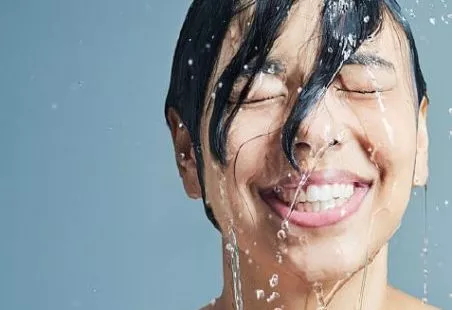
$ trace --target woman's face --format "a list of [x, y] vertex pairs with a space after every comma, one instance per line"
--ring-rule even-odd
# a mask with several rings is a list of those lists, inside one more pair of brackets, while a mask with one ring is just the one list
[[[208, 142], [208, 127], [211, 111], [206, 109], [201, 128], [205, 173], [206, 197], [226, 239], [231, 226], [235, 230], [240, 250], [246, 255], [245, 262], [295, 275], [307, 282], [341, 279], [365, 265], [367, 252], [373, 257], [397, 229], [409, 200], [413, 179], [417, 178], [419, 185], [425, 181], [427, 165], [427, 135], [425, 129], [425, 108], [418, 112], [407, 43], [402, 31], [386, 15], [380, 33], [373, 39], [365, 42], [340, 72], [337, 78], [300, 127], [295, 142], [295, 157], [302, 170], [311, 174], [296, 198], [294, 194], [302, 176], [290, 167], [281, 147], [281, 128], [297, 99], [301, 88], [313, 68], [319, 42], [318, 22], [321, 7], [313, 1], [302, 1], [293, 7], [285, 24], [269, 55], [271, 70], [258, 74], [246, 101], [234, 119], [227, 141], [227, 163], [224, 167], [213, 161]], [[241, 25], [247, 24], [238, 20], [232, 25], [224, 41], [218, 68], [210, 82], [214, 85], [240, 44]], [[294, 199], [294, 211], [289, 219], [289, 228], [286, 234], [278, 233]], [[238, 79], [231, 95], [231, 105], [236, 100], [244, 80]], [[183, 174], [184, 182], [198, 182], [194, 176]], [[419, 131], [416, 130], [416, 117], [419, 121]], [[327, 147], [334, 139], [338, 142]], [[416, 176], [412, 175], [416, 165]]]

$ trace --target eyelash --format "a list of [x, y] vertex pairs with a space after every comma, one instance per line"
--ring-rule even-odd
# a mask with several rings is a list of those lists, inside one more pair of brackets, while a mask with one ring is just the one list
[[337, 91], [350, 93], [354, 93], [366, 95], [369, 94], [374, 94], [378, 92], [382, 93], [381, 92], [383, 91], [373, 90], [375, 91], [367, 91], [355, 90], [351, 90], [339, 88], [336, 88]]
[[272, 96], [271, 97], [256, 99], [246, 101], [246, 99], [243, 103], [243, 104], [247, 104], [262, 103], [272, 99], [274, 99], [278, 97]]

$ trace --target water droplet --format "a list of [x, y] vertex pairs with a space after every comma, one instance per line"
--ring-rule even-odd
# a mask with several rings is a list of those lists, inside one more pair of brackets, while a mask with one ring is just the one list
[[302, 87], [298, 87], [297, 92], [299, 95], [301, 93], [302, 89]]
[[223, 83], [221, 82], [218, 83], [218, 88], [222, 88], [223, 87]]
[[333, 48], [332, 47], [328, 47], [328, 51], [329, 53], [333, 53]]
[[270, 296], [268, 297], [266, 301], [267, 301], [267, 303], [273, 302], [275, 300], [280, 297], [280, 294], [277, 292], [272, 292]]
[[214, 298], [210, 301], [210, 305], [213, 306], [216, 304], [216, 298]]
[[51, 105], [51, 108], [55, 110], [56, 108], [57, 110], [58, 105], [54, 103], [54, 104]]
[[285, 240], [287, 237], [286, 231], [282, 229], [278, 231], [277, 234], [277, 238], [281, 240]]
[[234, 248], [232, 244], [228, 243], [227, 243], [225, 247], [225, 249], [229, 252], [234, 252]]
[[269, 281], [269, 284], [271, 288], [273, 288], [277, 286], [279, 282], [279, 276], [277, 274], [273, 274]]
[[246, 255], [249, 255], [250, 253], [249, 249], [246, 249], [245, 252]]
[[191, 59], [188, 59], [188, 65], [191, 66], [193, 65], [193, 59], [189, 58]]
[[363, 23], [368, 23], [370, 19], [370, 17], [369, 16], [365, 16], [363, 21], [365, 22]]
[[264, 290], [260, 289], [257, 289], [256, 292], [256, 296], [257, 300], [260, 300], [264, 298], [265, 297], [265, 293]]
[[452, 293], [449, 293], [449, 298], [452, 298]]
[[250, 257], [248, 260], [248, 264], [252, 264], [253, 262], [253, 261]]
[[276, 259], [279, 264], [282, 264], [283, 262], [283, 258], [281, 253], [279, 252], [277, 252], [276, 255]]
[[285, 219], [281, 224], [281, 229], [287, 231], [288, 231], [289, 227], [289, 223], [287, 219]]
[[449, 201], [447, 200], [445, 200], [444, 204], [447, 206], [449, 203]]
[[448, 108], [450, 109], [448, 111], [451, 116], [452, 114], [452, 108]]
[[208, 49], [210, 49], [211, 48], [211, 44], [210, 43], [206, 43], [205, 47]]
[[436, 23], [436, 18], [432, 17], [430, 19], [429, 17], [429, 22], [433, 25], [437, 24]]

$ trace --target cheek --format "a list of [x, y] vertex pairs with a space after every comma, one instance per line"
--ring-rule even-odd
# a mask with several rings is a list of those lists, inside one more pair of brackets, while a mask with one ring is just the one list
[[264, 180], [269, 184], [270, 178], [279, 175], [281, 171], [274, 171], [281, 169], [284, 164], [280, 138], [280, 129], [283, 123], [281, 115], [277, 107], [269, 104], [267, 107], [263, 107], [259, 110], [253, 109], [247, 110], [245, 107], [236, 117], [229, 133], [227, 145], [228, 153], [227, 169], [229, 175], [235, 179], [240, 187], [253, 183], [260, 185], [259, 180]]
[[244, 108], [235, 118], [229, 132], [226, 144], [226, 166], [222, 167], [214, 161], [207, 146], [208, 138], [206, 134], [203, 136], [204, 144], [203, 150], [205, 166], [205, 179], [206, 195], [213, 209], [215, 217], [223, 229], [230, 224], [232, 219], [236, 223], [248, 220], [251, 221], [257, 216], [253, 206], [253, 200], [248, 189], [248, 184], [255, 184], [257, 180], [264, 180], [268, 182], [270, 176], [275, 177], [275, 173], [268, 173], [269, 167], [275, 168], [279, 166], [275, 161], [274, 152], [280, 149], [279, 133], [276, 118], [276, 113], [266, 109], [259, 111]]
[[416, 127], [413, 107], [408, 110], [407, 105], [412, 103], [398, 103], [396, 97], [385, 101], [385, 105], [379, 108], [375, 106], [371, 109], [365, 108], [358, 108], [354, 111], [359, 123], [357, 128], [361, 137], [369, 147], [370, 160], [380, 169], [385, 170], [384, 172], [389, 173], [392, 171], [410, 167], [414, 162], [416, 147]]

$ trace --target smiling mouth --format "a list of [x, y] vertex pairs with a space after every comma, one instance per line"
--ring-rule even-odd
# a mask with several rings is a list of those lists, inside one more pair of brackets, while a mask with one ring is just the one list
[[[261, 191], [261, 197], [270, 207], [274, 211], [283, 219], [287, 219], [292, 223], [301, 227], [321, 227], [333, 225], [347, 218], [358, 211], [373, 182], [371, 182], [359, 177], [356, 175], [346, 171], [336, 170], [314, 171], [299, 189], [300, 179], [281, 182], [275, 187]], [[293, 205], [293, 210], [291, 214], [290, 211]]]

